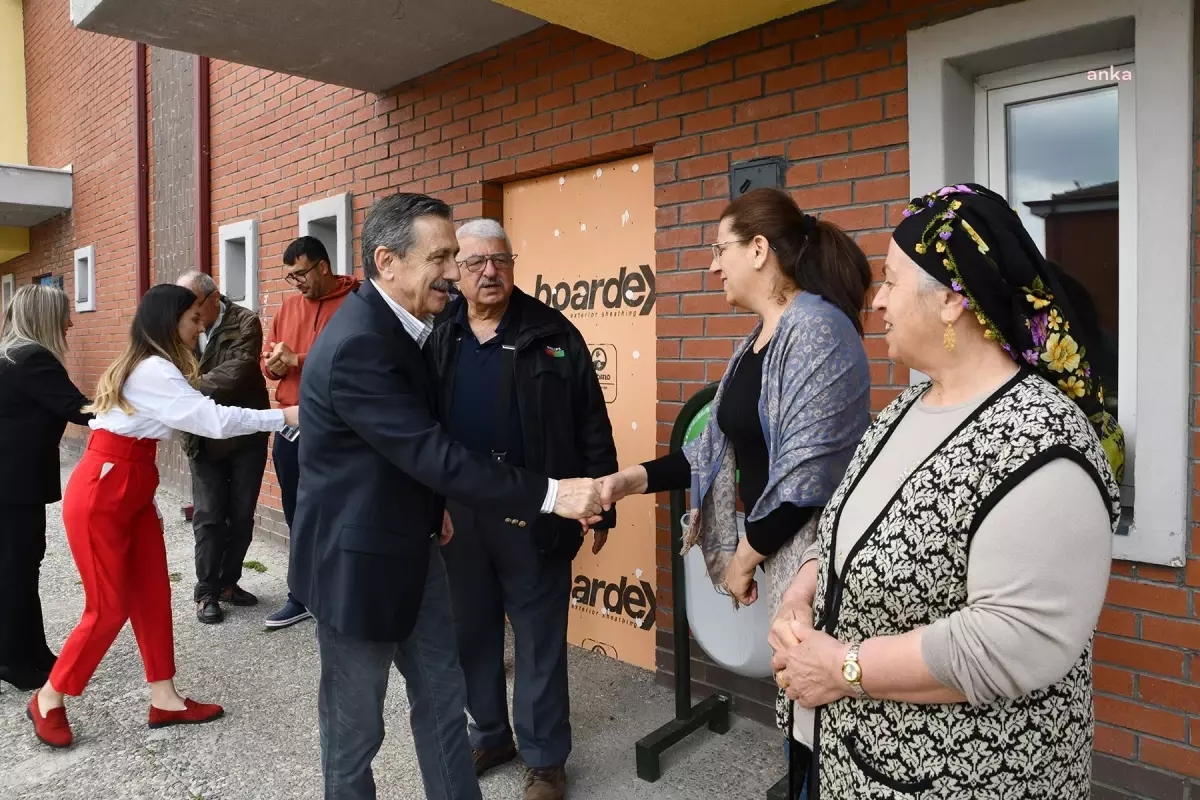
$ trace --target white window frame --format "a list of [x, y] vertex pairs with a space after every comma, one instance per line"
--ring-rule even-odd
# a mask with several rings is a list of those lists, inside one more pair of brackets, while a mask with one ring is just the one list
[[[1131, 51], [1118, 51], [1089, 59], [1090, 68], [1080, 64], [1077, 58], [1062, 64], [1049, 64], [982, 76], [976, 79], [975, 174], [984, 178], [983, 183], [1001, 195], [1008, 197], [1008, 165], [1007, 106], [1016, 104], [1115, 86], [1118, 92], [1119, 178], [1119, 261], [1120, 329], [1131, 333], [1122, 335], [1118, 344], [1119, 370], [1117, 396], [1122, 398], [1118, 413], [1126, 442], [1125, 482], [1122, 487], [1125, 505], [1133, 507], [1137, 420], [1136, 410], [1137, 384], [1137, 205], [1136, 69]], [[1096, 63], [1105, 63], [1135, 76], [1127, 80], [1089, 80], [1086, 74]], [[1067, 72], [1073, 66], [1077, 71]]]
[[[1184, 566], [1188, 543], [1191, 373], [1193, 171], [1193, 0], [1026, 0], [908, 32], [910, 194], [914, 197], [944, 185], [968, 181], [989, 182], [976, 163], [978, 133], [976, 99], [979, 75], [998, 82], [1023, 73], [1044, 78], [1116, 65], [1111, 53], [1132, 47], [1139, 91], [1132, 122], [1121, 119], [1122, 131], [1131, 124], [1140, 143], [1135, 184], [1136, 268], [1132, 272], [1137, 351], [1136, 392], [1121, 392], [1122, 407], [1132, 396], [1137, 415], [1137, 464], [1133, 521], [1124, 535], [1114, 537], [1114, 558], [1177, 567]], [[1067, 57], [1055, 65], [1038, 64], [1039, 56], [1051, 52]], [[1122, 268], [1122, 306], [1126, 306], [1125, 272]], [[1123, 171], [1122, 203], [1128, 192]]]
[[[15, 275], [11, 273], [0, 276], [0, 315], [6, 312], [15, 294], [16, 289], [15, 284]], [[0, 323], [1, 328], [3, 323]]]
[[299, 236], [311, 236], [311, 226], [315, 223], [327, 224], [333, 219], [337, 240], [335, 246], [331, 249], [325, 241], [332, 262], [331, 266], [333, 273], [339, 275], [352, 275], [353, 271], [351, 193], [344, 193], [310, 202], [299, 207]]
[[[258, 308], [258, 220], [248, 219], [239, 222], [223, 225], [219, 229], [219, 271], [221, 292], [239, 306], [257, 312]], [[231, 263], [234, 247], [240, 242], [246, 256], [240, 285], [234, 286], [231, 271], [226, 267]], [[243, 300], [232, 299], [236, 293], [242, 294]]]
[[[96, 276], [95, 248], [93, 244], [85, 247], [76, 249], [73, 256], [73, 268], [74, 282], [73, 286], [74, 302], [74, 308], [77, 313], [94, 312], [97, 306], [96, 291]], [[87, 287], [87, 300], [81, 301], [79, 297], [79, 289], [82, 285]]]

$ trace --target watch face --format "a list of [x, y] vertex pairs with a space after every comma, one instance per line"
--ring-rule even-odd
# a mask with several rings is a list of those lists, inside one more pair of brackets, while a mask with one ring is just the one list
[[858, 681], [860, 677], [860, 669], [857, 663], [850, 662], [843, 665], [843, 676], [846, 681], [853, 683]]

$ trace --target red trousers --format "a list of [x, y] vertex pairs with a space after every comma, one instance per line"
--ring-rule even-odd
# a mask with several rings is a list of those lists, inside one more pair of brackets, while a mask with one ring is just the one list
[[74, 696], [80, 695], [126, 621], [130, 620], [142, 657], [148, 682], [172, 679], [175, 672], [170, 589], [162, 524], [153, 501], [159, 478], [155, 462], [157, 441], [126, 438], [105, 431], [93, 431], [86, 452], [70, 478], [64, 494], [63, 516], [68, 542], [82, 580], [86, 599], [82, 619], [67, 639], [49, 678], [53, 689]]

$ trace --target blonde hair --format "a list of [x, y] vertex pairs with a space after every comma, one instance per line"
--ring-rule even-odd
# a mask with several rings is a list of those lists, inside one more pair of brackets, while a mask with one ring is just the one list
[[0, 360], [14, 361], [12, 353], [22, 347], [32, 344], [39, 345], [53, 354], [60, 362], [64, 362], [67, 349], [65, 329], [70, 313], [69, 300], [66, 294], [55, 287], [35, 284], [23, 286], [16, 291], [3, 317], [3, 323], [0, 327]]
[[83, 410], [87, 413], [99, 414], [117, 408], [130, 415], [136, 410], [123, 396], [123, 388], [129, 376], [142, 361], [153, 356], [159, 356], [174, 364], [193, 386], [198, 384], [200, 371], [196, 355], [179, 337], [179, 320], [193, 307], [198, 297], [189, 289], [169, 284], [161, 284], [151, 288], [139, 303], [131, 328], [129, 341], [119, 356], [105, 371], [96, 388], [93, 402]]

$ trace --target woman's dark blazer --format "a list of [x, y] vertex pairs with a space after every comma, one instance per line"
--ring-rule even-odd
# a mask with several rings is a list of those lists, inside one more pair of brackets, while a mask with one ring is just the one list
[[93, 417], [80, 411], [89, 401], [72, 382], [65, 368], [50, 351], [33, 343], [11, 353], [12, 361], [0, 358], [0, 505], [19, 505], [50, 504], [61, 499], [59, 444], [67, 423], [85, 425]]

